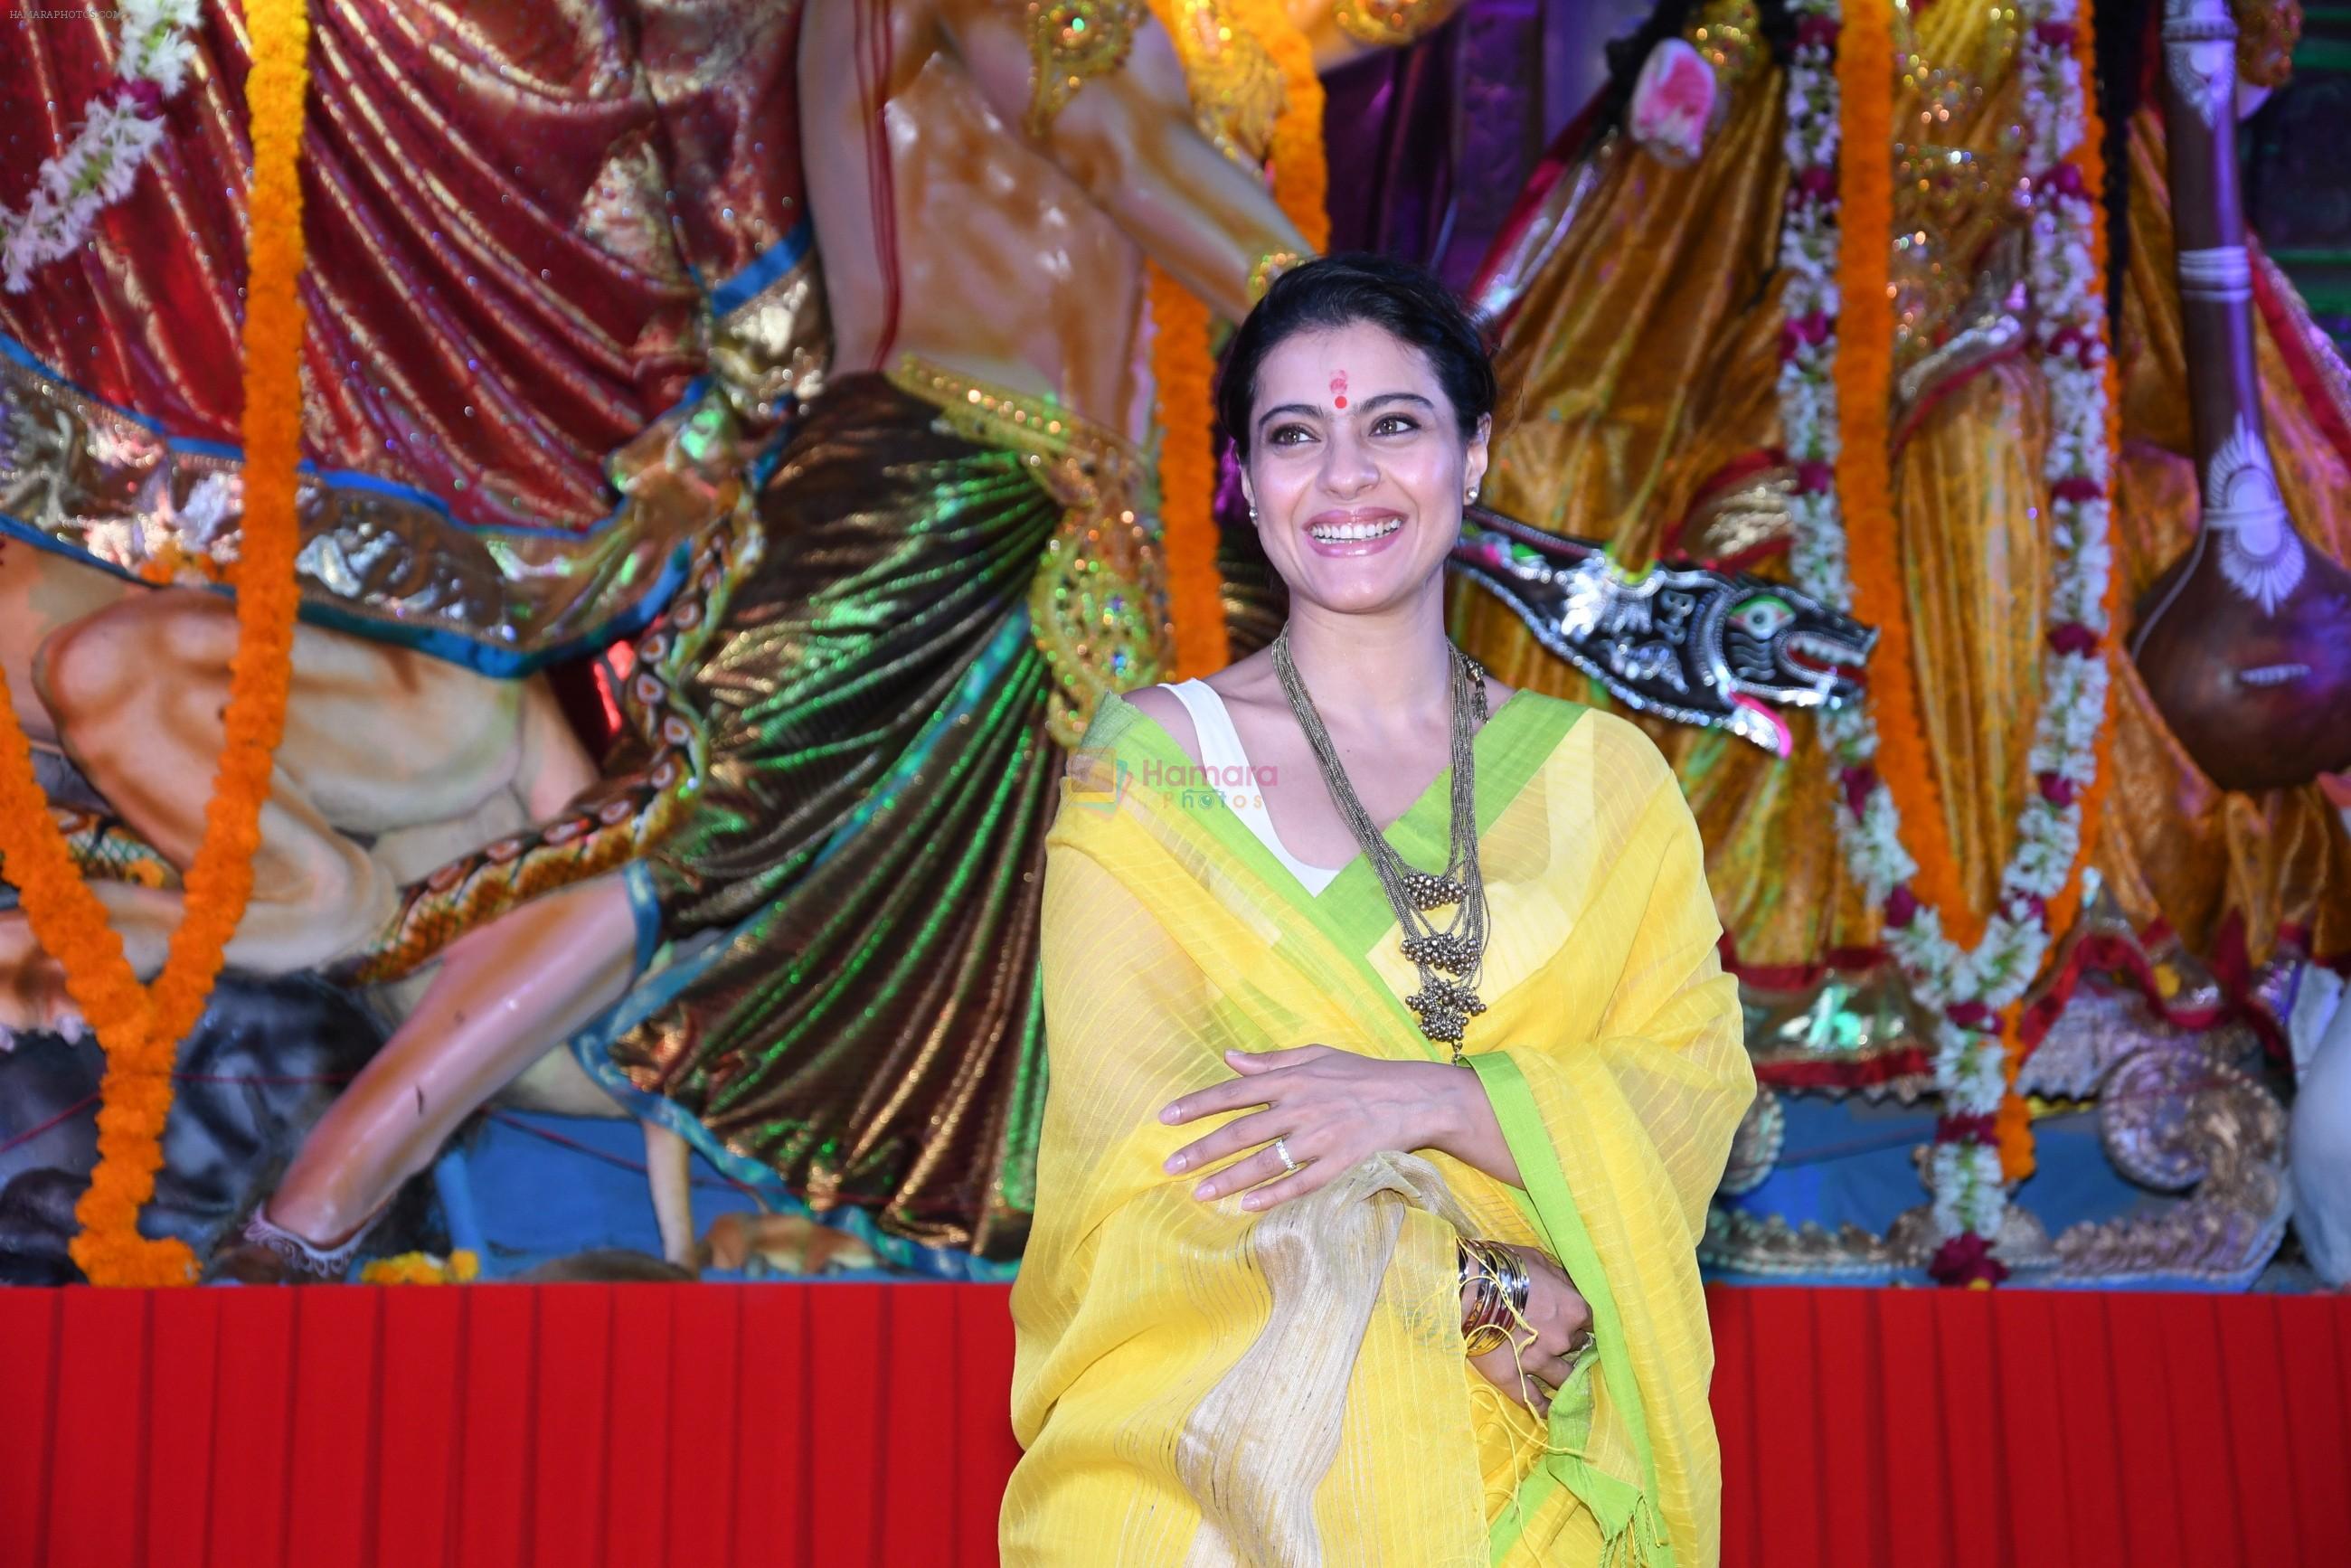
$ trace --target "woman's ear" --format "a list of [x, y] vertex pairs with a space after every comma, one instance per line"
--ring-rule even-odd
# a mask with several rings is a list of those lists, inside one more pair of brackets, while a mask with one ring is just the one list
[[1243, 465], [1239, 470], [1240, 489], [1247, 506], [1250, 521], [1254, 525], [1258, 520], [1257, 506], [1247, 467]]
[[1489, 466], [1492, 415], [1481, 415], [1475, 432], [1468, 444], [1465, 465], [1464, 480], [1465, 490], [1479, 487]]

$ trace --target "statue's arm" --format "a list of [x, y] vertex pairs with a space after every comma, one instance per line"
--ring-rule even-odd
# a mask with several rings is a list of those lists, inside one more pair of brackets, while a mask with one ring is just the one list
[[[1271, 251], [1307, 253], [1311, 249], [1279, 208], [1259, 174], [1227, 158], [1196, 128], [1182, 68], [1166, 33], [1144, 13], [1122, 66], [1088, 78], [1051, 118], [1036, 142], [1143, 250], [1221, 314], [1236, 320], [1249, 309], [1248, 279], [1256, 262]], [[1039, 68], [1031, 54], [1023, 8], [995, 0], [946, 0], [942, 9], [954, 47], [994, 111], [1011, 126], [1029, 124]]]

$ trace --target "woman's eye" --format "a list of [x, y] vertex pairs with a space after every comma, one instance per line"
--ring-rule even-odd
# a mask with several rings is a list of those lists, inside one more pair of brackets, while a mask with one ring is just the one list
[[1311, 433], [1303, 426], [1296, 424], [1287, 424], [1275, 429], [1269, 437], [1270, 444], [1277, 446], [1292, 445], [1311, 438]]
[[1382, 415], [1374, 427], [1374, 434], [1378, 434], [1408, 433], [1418, 428], [1416, 423], [1407, 416], [1397, 414]]

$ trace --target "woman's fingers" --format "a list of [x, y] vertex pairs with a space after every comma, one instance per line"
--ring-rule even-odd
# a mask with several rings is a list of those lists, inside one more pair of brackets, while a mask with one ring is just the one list
[[1271, 1111], [1260, 1111], [1235, 1119], [1170, 1155], [1163, 1166], [1171, 1175], [1203, 1168], [1227, 1156], [1270, 1143], [1272, 1138], [1291, 1129], [1285, 1125], [1275, 1125], [1270, 1122]]
[[1316, 1042], [1303, 1046], [1258, 1052], [1230, 1050], [1224, 1053], [1227, 1062], [1244, 1074], [1253, 1074], [1312, 1060], [1317, 1056], [1332, 1052], [1334, 1049]]
[[1204, 1200], [1211, 1200], [1285, 1176], [1286, 1168], [1276, 1153], [1269, 1146], [1213, 1174], [1195, 1186], [1194, 1196]]
[[1220, 1112], [1248, 1106], [1261, 1106], [1267, 1103], [1267, 1091], [1249, 1077], [1232, 1079], [1181, 1097], [1163, 1109], [1159, 1116], [1164, 1123], [1178, 1124]]
[[1241, 1200], [1242, 1207], [1252, 1211], [1266, 1209], [1311, 1192], [1326, 1183], [1329, 1178], [1322, 1162], [1305, 1158], [1293, 1153], [1301, 1166], [1298, 1171], [1282, 1175], [1280, 1179], [1249, 1192]]

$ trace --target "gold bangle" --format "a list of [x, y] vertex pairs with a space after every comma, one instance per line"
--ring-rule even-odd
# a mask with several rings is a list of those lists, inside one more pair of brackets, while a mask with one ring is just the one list
[[1270, 288], [1273, 279], [1305, 259], [1300, 254], [1286, 250], [1276, 250], [1265, 254], [1252, 266], [1248, 281], [1248, 297], [1252, 306], [1261, 300]]

